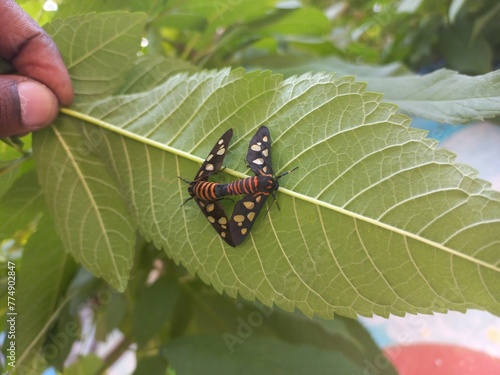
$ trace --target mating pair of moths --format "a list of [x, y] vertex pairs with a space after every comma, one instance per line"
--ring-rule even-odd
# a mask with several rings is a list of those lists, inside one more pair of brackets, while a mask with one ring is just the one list
[[[205, 160], [193, 181], [189, 182], [188, 191], [192, 199], [194, 199], [208, 220], [226, 243], [233, 247], [241, 244], [249, 233], [258, 214], [270, 194], [274, 195], [274, 191], [279, 188], [278, 179], [290, 172], [286, 172], [276, 176], [273, 171], [271, 162], [270, 141], [270, 135], [267, 127], [261, 126], [250, 142], [246, 160], [248, 165], [257, 176], [242, 179], [226, 184], [207, 181], [211, 175], [218, 172], [221, 167], [228, 148], [229, 143], [233, 135], [232, 129], [227, 130], [217, 142]], [[228, 218], [219, 200], [225, 196], [246, 194], [245, 196], [235, 204], [232, 217]]]

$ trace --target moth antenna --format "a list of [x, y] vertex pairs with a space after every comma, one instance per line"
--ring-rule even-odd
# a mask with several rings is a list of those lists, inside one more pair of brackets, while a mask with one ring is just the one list
[[179, 207], [180, 207], [184, 206], [187, 202], [193, 199], [193, 197], [189, 197], [191, 198], [188, 198], [185, 200], [184, 201]]
[[193, 181], [189, 181], [179, 176], [176, 177], [178, 178], [184, 182], [189, 184], [190, 183]]
[[276, 177], [278, 179], [296, 170], [297, 168], [298, 170], [298, 166], [296, 166], [296, 167], [288, 171], [284, 172], [280, 174]]

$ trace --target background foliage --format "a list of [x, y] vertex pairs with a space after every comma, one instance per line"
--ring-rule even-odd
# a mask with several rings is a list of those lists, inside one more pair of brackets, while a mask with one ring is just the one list
[[[495, 289], [500, 280], [498, 267], [500, 196], [469, 167], [455, 163], [453, 154], [440, 149], [419, 130], [408, 128], [410, 120], [391, 104], [382, 102], [380, 92], [405, 112], [440, 121], [468, 122], [497, 115], [500, 102], [500, 74], [491, 71], [497, 60], [499, 6], [492, 1], [438, 3], [427, 1], [325, 2], [225, 1], [63, 1], [56, 12], [45, 12], [41, 1], [20, 2], [57, 42], [75, 84], [75, 102], [47, 129], [23, 140], [24, 148], [8, 142], [0, 145], [0, 232], [5, 261], [16, 262], [18, 323], [17, 372], [36, 373], [50, 365], [65, 373], [102, 373], [134, 344], [138, 373], [216, 374], [293, 372], [298, 373], [363, 373], [369, 364], [386, 374], [396, 373], [361, 326], [349, 317], [458, 310], [474, 307], [500, 313], [500, 304]], [[273, 161], [277, 172], [299, 166], [298, 171], [284, 178], [278, 197], [281, 209], [273, 208], [259, 219], [246, 243], [236, 249], [227, 249], [194, 205], [179, 206], [187, 196], [186, 188], [176, 176], [192, 177], [217, 138], [229, 127], [236, 129], [224, 171], [215, 178], [223, 182], [249, 175], [243, 162], [250, 137], [262, 123], [270, 127], [273, 140]], [[70, 351], [72, 344], [85, 339], [89, 322], [96, 327], [90, 342], [104, 341], [114, 329], [122, 332], [112, 351], [102, 359], [92, 354], [76, 358]], [[421, 77], [411, 72], [442, 66], [460, 71], [441, 70]]]

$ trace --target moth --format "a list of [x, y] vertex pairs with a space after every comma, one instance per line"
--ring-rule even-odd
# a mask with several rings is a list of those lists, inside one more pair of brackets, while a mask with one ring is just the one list
[[[204, 161], [193, 181], [184, 181], [188, 183], [188, 190], [190, 197], [184, 203], [193, 198], [215, 230], [228, 245], [234, 247], [242, 243], [252, 228], [254, 221], [270, 194], [274, 196], [274, 192], [279, 186], [278, 179], [296, 169], [296, 168], [276, 176], [272, 170], [270, 147], [270, 135], [267, 127], [261, 126], [251, 140], [246, 159], [247, 163], [256, 175], [225, 184], [208, 181], [209, 177], [219, 171], [221, 167], [234, 131], [230, 129], [222, 135]], [[229, 220], [222, 206], [219, 201], [225, 196], [246, 195], [235, 204], [232, 216]]]
[[250, 177], [233, 182], [230, 188], [232, 194], [247, 194], [243, 198], [236, 203], [229, 224], [230, 235], [234, 246], [241, 244], [248, 235], [254, 223], [256, 218], [263, 207], [269, 195], [273, 195], [274, 200], [276, 200], [274, 193], [279, 187], [279, 179], [299, 167], [296, 167], [279, 175], [275, 175], [272, 167], [271, 154], [271, 140], [269, 130], [266, 126], [261, 126], [257, 131], [250, 141], [246, 159], [248, 165], [255, 174], [255, 177]]
[[227, 194], [227, 184], [222, 184], [214, 182], [208, 181], [209, 177], [219, 171], [226, 155], [230, 141], [233, 135], [233, 130], [229, 128], [220, 138], [210, 152], [201, 166], [193, 181], [184, 181], [188, 183], [188, 190], [190, 197], [183, 204], [192, 198], [196, 202], [207, 219], [223, 240], [229, 245], [235, 247], [228, 227], [229, 221], [224, 209], [219, 200]]

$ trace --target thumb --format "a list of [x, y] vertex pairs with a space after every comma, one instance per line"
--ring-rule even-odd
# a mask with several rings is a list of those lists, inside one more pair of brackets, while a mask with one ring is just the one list
[[10, 76], [0, 76], [0, 138], [15, 135], [24, 135], [28, 133], [42, 128], [48, 125], [54, 120], [57, 115], [58, 107], [58, 102], [57, 98], [52, 91], [42, 84], [33, 80], [28, 80], [24, 77]]

